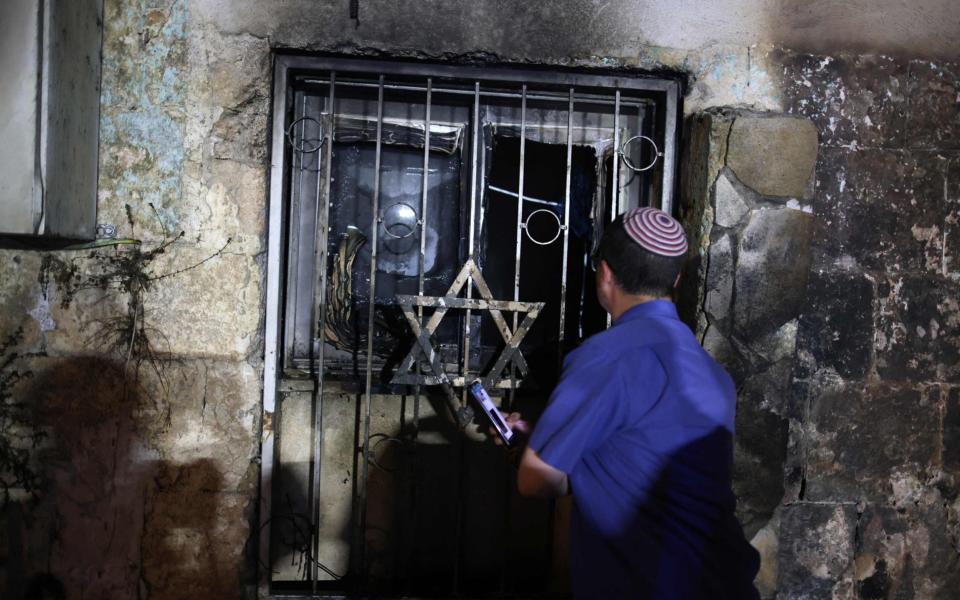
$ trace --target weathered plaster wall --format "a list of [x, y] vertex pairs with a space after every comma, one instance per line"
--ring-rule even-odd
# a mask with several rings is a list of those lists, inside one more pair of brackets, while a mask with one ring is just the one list
[[[775, 399], [790, 418], [780, 525], [766, 530], [779, 544], [780, 597], [949, 597], [957, 584], [957, 484], [960, 468], [960, 396], [958, 392], [956, 204], [960, 197], [957, 95], [960, 66], [910, 58], [957, 58], [960, 21], [950, 1], [849, 3], [688, 2], [661, 9], [652, 3], [602, 2], [396, 2], [361, 0], [359, 25], [348, 18], [346, 2], [222, 0], [106, 0], [100, 160], [99, 220], [151, 246], [180, 231], [186, 232], [152, 266], [159, 275], [213, 259], [150, 287], [141, 317], [163, 335], [165, 387], [146, 365], [137, 384], [124, 386], [125, 357], [105, 354], [97, 345], [97, 320], [123, 313], [124, 297], [89, 290], [62, 309], [60, 286], [40, 280], [42, 254], [13, 251], [0, 252], [0, 334], [25, 326], [22, 351], [46, 354], [28, 361], [36, 376], [17, 390], [50, 435], [39, 454], [46, 483], [37, 502], [6, 512], [0, 543], [1, 594], [20, 589], [32, 574], [49, 569], [66, 584], [72, 597], [237, 598], [254, 589], [260, 399], [264, 232], [271, 48], [387, 53], [577, 65], [675, 69], [691, 74], [685, 112], [724, 106], [804, 115], [816, 124], [821, 144], [812, 199], [815, 222], [807, 305], [798, 322], [798, 363], [790, 397]], [[839, 49], [891, 53], [904, 59], [870, 55], [815, 56], [775, 50], [778, 45], [834, 53]]]

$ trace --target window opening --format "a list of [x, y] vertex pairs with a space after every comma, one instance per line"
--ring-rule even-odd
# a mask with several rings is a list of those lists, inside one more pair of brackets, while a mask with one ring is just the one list
[[[277, 58], [264, 410], [273, 416], [273, 438], [264, 442], [264, 508], [261, 552], [266, 590], [275, 593], [359, 592], [386, 595], [494, 595], [545, 592], [553, 558], [551, 507], [516, 498], [504, 458], [476, 429], [465, 386], [482, 376], [503, 406], [524, 405], [527, 412], [541, 410], [565, 352], [609, 323], [595, 297], [589, 257], [607, 222], [634, 205], [671, 207], [679, 84], [669, 80], [609, 75], [286, 56]], [[505, 565], [517, 561], [529, 566], [523, 578], [512, 577]]]

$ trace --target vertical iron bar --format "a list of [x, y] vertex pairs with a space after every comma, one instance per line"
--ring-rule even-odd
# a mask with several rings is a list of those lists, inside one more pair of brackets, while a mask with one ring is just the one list
[[[293, 143], [292, 148], [292, 154], [296, 168], [296, 181], [291, 200], [291, 208], [290, 247], [293, 254], [288, 264], [288, 276], [292, 281], [299, 282], [298, 266], [300, 261], [299, 251], [300, 247], [299, 241], [302, 215], [301, 205], [304, 169], [303, 165], [304, 153]], [[286, 332], [288, 339], [296, 341], [298, 337], [295, 324], [298, 313], [298, 285], [295, 285], [292, 297], [292, 306], [288, 307], [293, 317], [288, 319], [286, 323]], [[302, 119], [306, 114], [306, 94], [302, 94], [302, 104], [298, 114], [294, 105], [294, 119]], [[305, 134], [306, 120], [301, 120], [298, 128], [300, 132], [299, 139], [302, 147]], [[294, 344], [284, 342], [288, 350], [295, 348]]]
[[612, 190], [611, 213], [611, 221], [623, 211], [620, 205], [619, 158], [620, 134], [619, 122], [620, 120], [620, 107], [621, 95], [618, 88], [615, 93], [614, 116], [614, 149], [612, 169]]
[[384, 75], [380, 74], [379, 79], [377, 109], [377, 124], [374, 179], [374, 187], [371, 223], [371, 246], [370, 291], [368, 317], [366, 378], [365, 387], [363, 462], [361, 495], [360, 542], [361, 546], [360, 563], [360, 576], [364, 575], [366, 568], [366, 539], [365, 535], [367, 512], [367, 484], [370, 450], [370, 426], [372, 395], [372, 368], [375, 316], [375, 288], [378, 251], [380, 176], [382, 152], [382, 137], [384, 90]]
[[[522, 236], [525, 172], [525, 145], [527, 98], [527, 86], [525, 83], [522, 88], [521, 101], [521, 123], [519, 157], [519, 166], [517, 208], [516, 236], [515, 259], [514, 290], [513, 300], [519, 302]], [[511, 385], [508, 409], [512, 409], [515, 393], [515, 369], [511, 361]], [[518, 324], [518, 313], [514, 311], [512, 323], [514, 332], [517, 328]]]
[[[329, 124], [327, 130], [324, 183], [322, 196], [320, 192], [320, 172], [318, 168], [315, 224], [314, 291], [314, 303], [311, 309], [311, 324], [316, 323], [317, 329], [316, 339], [318, 345], [314, 375], [314, 457], [312, 501], [313, 562], [311, 564], [312, 587], [315, 594], [317, 589], [320, 534], [319, 530], [320, 514], [321, 468], [323, 444], [323, 389], [325, 330], [326, 308], [328, 227], [332, 170], [332, 157], [335, 121], [335, 72], [330, 72], [328, 107]], [[314, 370], [314, 361], [310, 360], [310, 369]], [[313, 339], [309, 342], [312, 355]], [[319, 320], [314, 319], [319, 313]]]
[[[611, 202], [611, 224], [622, 211], [620, 205], [620, 192], [619, 171], [620, 157], [619, 153], [620, 147], [620, 130], [619, 126], [620, 118], [620, 104], [621, 96], [620, 91], [618, 88], [615, 93], [614, 114], [614, 150], [612, 160], [612, 179]], [[607, 319], [607, 327], [609, 328], [612, 323], [612, 317], [608, 312]]]
[[[513, 301], [519, 301], [522, 236], [525, 174], [525, 148], [527, 105], [527, 85], [523, 84], [521, 94], [521, 118], [519, 160], [515, 260], [514, 289]], [[502, 596], [506, 591], [506, 581], [507, 567], [510, 546], [509, 541], [512, 528], [510, 505], [511, 495], [508, 491], [504, 497], [504, 547], [502, 552], [500, 582], [500, 590]], [[513, 361], [510, 365], [511, 386], [509, 392], [507, 407], [508, 412], [513, 410], [516, 390], [516, 371]], [[518, 313], [513, 311], [512, 320], [512, 330], [516, 331], [518, 324]], [[513, 478], [508, 466], [505, 478], [508, 490]]]
[[[429, 184], [429, 170], [432, 92], [432, 78], [427, 78], [427, 84], [426, 101], [424, 123], [424, 148], [420, 224], [420, 241], [418, 275], [418, 296], [423, 296], [424, 290], [426, 237], [427, 227], [427, 208]], [[421, 387], [419, 383], [415, 387], [413, 411], [413, 432], [414, 452], [419, 431], [419, 418]], [[411, 519], [416, 520], [416, 476], [410, 476], [410, 505], [412, 509]], [[415, 555], [416, 543], [416, 527], [412, 526], [410, 530], [410, 536], [407, 561]], [[418, 321], [423, 325], [423, 306], [417, 306]], [[420, 361], [418, 357], [414, 364], [414, 373], [420, 374]]]
[[[472, 141], [471, 172], [471, 191], [468, 239], [468, 258], [471, 262], [474, 258], [477, 188], [478, 166], [478, 152], [480, 97], [480, 83], [475, 81]], [[466, 313], [464, 330], [465, 334], [463, 366], [464, 383], [469, 382], [469, 364], [471, 345], [470, 337], [471, 333], [471, 310], [467, 308]], [[468, 277], [466, 288], [467, 298], [472, 298], [472, 272]], [[461, 402], [462, 406], [466, 404], [467, 385], [462, 389]]]
[[571, 199], [572, 171], [572, 140], [574, 97], [574, 88], [570, 87], [569, 91], [567, 131], [566, 180], [563, 226], [563, 251], [561, 280], [559, 338], [558, 359], [562, 365], [563, 351], [563, 344], [565, 336], [565, 311], [567, 287], [567, 271], [569, 240], [569, 215]]
[[674, 176], [676, 169], [676, 148], [679, 88], [677, 82], [671, 82], [666, 95], [665, 119], [663, 149], [662, 186], [661, 209], [669, 214], [673, 213], [673, 202], [675, 182]]
[[[468, 260], [473, 261], [475, 250], [475, 226], [477, 205], [478, 147], [480, 112], [480, 82], [475, 80], [472, 140], [471, 173], [471, 193], [468, 238]], [[459, 578], [463, 521], [463, 503], [465, 498], [464, 479], [465, 447], [463, 435], [456, 437], [456, 445], [458, 457], [458, 499], [456, 506], [455, 557], [453, 579], [453, 594], [457, 595], [459, 587]], [[465, 338], [464, 343], [463, 371], [464, 385], [461, 396], [461, 408], [466, 405], [467, 386], [469, 379], [471, 320], [471, 310], [467, 308], [464, 327]], [[466, 285], [467, 298], [471, 298], [473, 285], [472, 273], [469, 273]]]
[[[421, 202], [420, 219], [420, 241], [418, 275], [418, 296], [423, 296], [424, 292], [425, 262], [427, 211], [429, 176], [430, 137], [432, 98], [432, 78], [427, 78], [427, 85], [424, 128], [424, 147]], [[420, 394], [420, 384], [418, 383], [415, 389], [414, 420], [414, 433], [418, 431], [419, 406]], [[418, 317], [422, 326], [423, 314], [423, 306], [417, 306]], [[414, 372], [419, 374], [419, 358], [414, 363]]]

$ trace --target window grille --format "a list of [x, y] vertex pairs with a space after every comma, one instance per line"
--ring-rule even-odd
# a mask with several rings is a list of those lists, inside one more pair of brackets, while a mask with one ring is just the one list
[[[271, 419], [264, 438], [261, 552], [265, 592], [316, 594], [347, 590], [389, 595], [490, 595], [544, 592], [552, 561], [552, 517], [549, 505], [516, 499], [503, 455], [477, 432], [464, 386], [479, 377], [505, 407], [521, 405], [527, 413], [541, 410], [565, 352], [609, 323], [595, 299], [589, 258], [605, 225], [617, 214], [635, 206], [654, 205], [670, 211], [674, 185], [678, 84], [672, 80], [625, 75], [328, 58], [280, 56], [276, 58], [270, 219], [264, 408]], [[530, 575], [520, 580], [509, 577], [507, 561], [522, 561]]]

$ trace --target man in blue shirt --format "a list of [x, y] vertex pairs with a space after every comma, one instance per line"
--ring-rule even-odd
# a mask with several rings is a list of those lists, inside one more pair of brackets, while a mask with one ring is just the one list
[[[550, 498], [572, 493], [574, 504], [571, 526], [571, 583], [575, 598], [643, 598], [671, 600], [700, 599], [758, 599], [752, 583], [759, 566], [758, 554], [746, 541], [734, 515], [735, 499], [731, 489], [732, 449], [736, 395], [731, 377], [703, 350], [689, 329], [678, 318], [671, 298], [688, 247], [682, 229], [669, 215], [651, 207], [631, 210], [609, 227], [598, 248], [597, 293], [600, 303], [613, 317], [613, 327], [592, 337], [567, 356], [559, 382], [524, 451], [518, 471], [518, 488], [522, 495]], [[521, 433], [525, 427], [518, 415], [511, 415], [510, 423]]]

